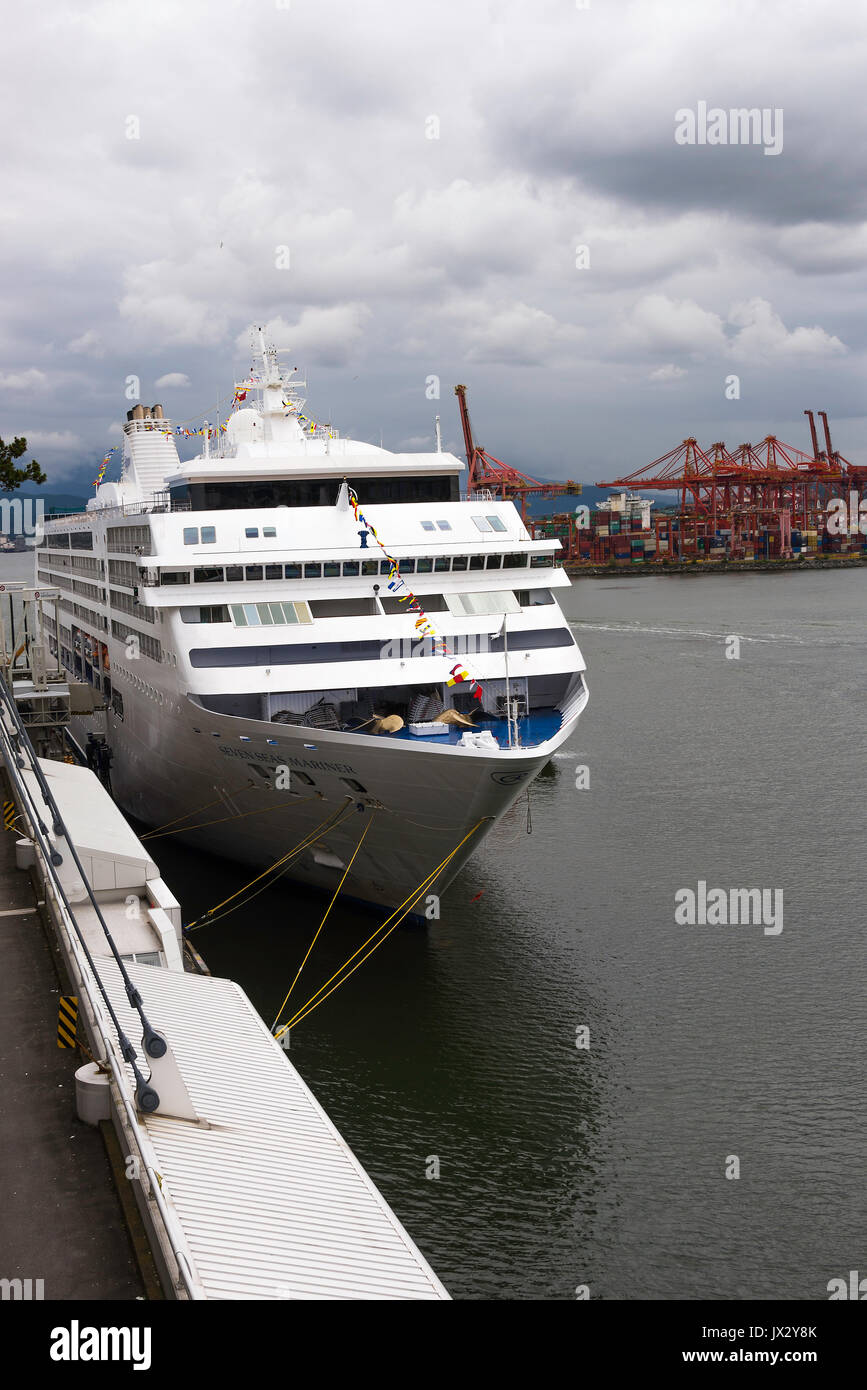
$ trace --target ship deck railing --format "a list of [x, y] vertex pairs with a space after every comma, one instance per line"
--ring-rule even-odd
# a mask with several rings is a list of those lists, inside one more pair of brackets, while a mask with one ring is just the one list
[[463, 734], [490, 731], [501, 750], [520, 748], [529, 750], [549, 741], [561, 730], [565, 717], [559, 708], [537, 708], [512, 720], [512, 741], [510, 745], [506, 716], [492, 716], [474, 720], [471, 726], [446, 724], [447, 733], [415, 734], [406, 726], [397, 731], [377, 733], [373, 728], [344, 729], [345, 732], [418, 744], [429, 744], [442, 747], [460, 746]]

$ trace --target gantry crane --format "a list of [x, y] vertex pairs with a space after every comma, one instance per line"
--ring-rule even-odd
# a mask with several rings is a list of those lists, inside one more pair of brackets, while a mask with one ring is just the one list
[[582, 485], [570, 480], [562, 484], [538, 482], [488, 453], [474, 442], [466, 398], [467, 386], [459, 383], [453, 390], [458, 399], [468, 467], [467, 494], [471, 496], [487, 491], [520, 503], [522, 519], [526, 526], [526, 504], [529, 496], [552, 498], [568, 495], [581, 496]]

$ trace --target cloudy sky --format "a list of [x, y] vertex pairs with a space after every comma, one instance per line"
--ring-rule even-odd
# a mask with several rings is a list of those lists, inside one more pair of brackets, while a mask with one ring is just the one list
[[[307, 371], [309, 412], [350, 434], [394, 448], [430, 448], [438, 410], [447, 446], [461, 450], [453, 384], [466, 382], [477, 438], [493, 453], [532, 473], [594, 481], [632, 471], [694, 434], [702, 443], [757, 441], [769, 433], [808, 449], [804, 407], [829, 411], [835, 447], [855, 462], [867, 462], [862, 385], [867, 347], [863, 303], [867, 267], [866, 12], [852, 0], [695, 0], [684, 5], [624, 0], [254, 0], [42, 1], [19, 9], [4, 34], [0, 356], [0, 435], [24, 434], [55, 488], [87, 491], [103, 452], [119, 438], [126, 377], [138, 375], [145, 404], [159, 399], [173, 420], [201, 423], [249, 361], [246, 325], [265, 322]], [[678, 113], [706, 108], [767, 110], [780, 152], [765, 154], [770, 143], [678, 143]], [[428, 399], [427, 380], [440, 379], [441, 400]]]

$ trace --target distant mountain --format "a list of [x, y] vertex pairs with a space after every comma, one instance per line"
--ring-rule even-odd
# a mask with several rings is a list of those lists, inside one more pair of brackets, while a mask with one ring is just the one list
[[30, 487], [26, 487], [9, 494], [0, 494], [0, 498], [7, 497], [11, 500], [18, 498], [23, 500], [28, 499], [38, 499], [44, 502], [46, 512], [68, 512], [84, 510], [86, 503], [89, 499], [85, 496], [73, 494], [69, 494]]

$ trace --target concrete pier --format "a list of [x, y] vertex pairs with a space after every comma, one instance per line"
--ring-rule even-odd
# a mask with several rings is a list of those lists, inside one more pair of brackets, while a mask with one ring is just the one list
[[[0, 1207], [0, 1280], [31, 1280], [46, 1300], [93, 1299], [131, 1300], [145, 1295], [101, 1133], [77, 1119], [75, 1108], [74, 1072], [84, 1059], [78, 1049], [60, 1049], [56, 1043], [57, 1019], [61, 961], [44, 930], [30, 875], [15, 867], [15, 832], [0, 830], [0, 1172], [4, 1192]], [[0, 774], [4, 799], [11, 799], [4, 774]], [[15, 1297], [17, 1291], [2, 1284], [3, 1297]]]

